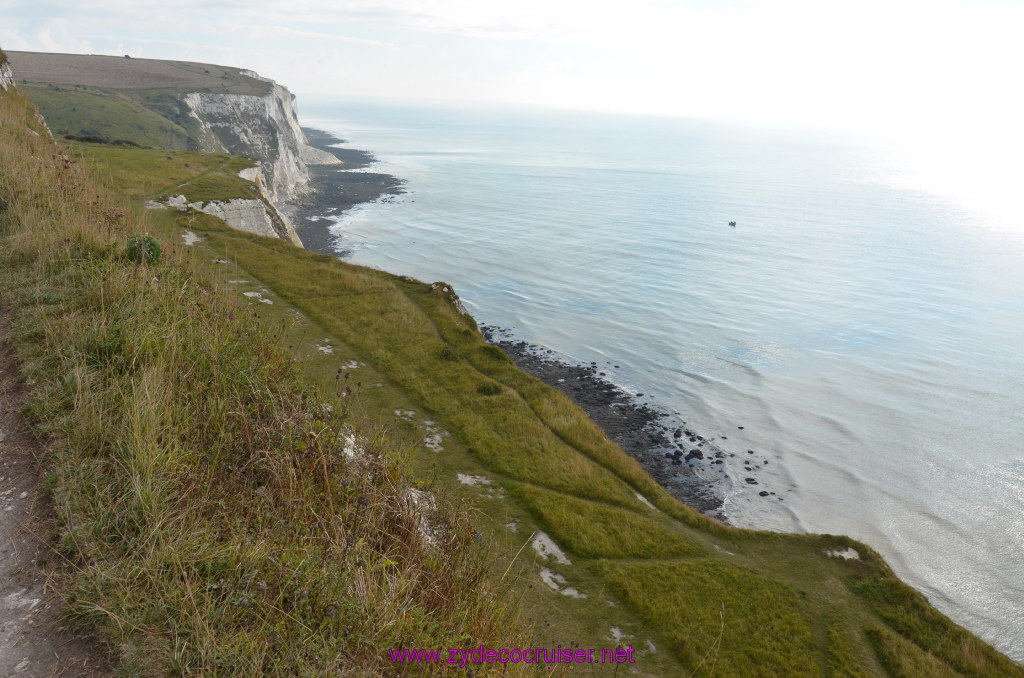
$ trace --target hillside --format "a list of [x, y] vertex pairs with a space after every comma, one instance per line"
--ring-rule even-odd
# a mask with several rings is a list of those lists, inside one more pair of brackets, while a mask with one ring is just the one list
[[[186, 199], [239, 190], [237, 168], [227, 156], [50, 141], [25, 96], [14, 88], [0, 94], [0, 281], [32, 400], [27, 411], [52, 441], [53, 497], [60, 516], [61, 552], [77, 566], [69, 604], [76, 620], [100, 627], [128, 673], [151, 675], [389, 675], [388, 649], [427, 647], [635, 648], [635, 665], [574, 665], [572, 675], [615, 675], [616, 668], [657, 676], [1024, 676], [1023, 669], [930, 607], [925, 598], [902, 583], [872, 549], [845, 537], [764, 533], [723, 527], [674, 500], [561, 393], [516, 369], [499, 349], [488, 345], [448, 284], [424, 283], [317, 255], [276, 239], [234, 230], [207, 213], [143, 208], [171, 183]], [[150, 232], [161, 244], [160, 260], [145, 265], [126, 248], [132, 232]], [[552, 675], [540, 666], [473, 664], [476, 675]], [[411, 671], [443, 676], [442, 667], [407, 667]]]
[[294, 98], [287, 89], [250, 71], [216, 65], [118, 57], [27, 52], [8, 53], [15, 80], [36, 103], [55, 135], [145, 147], [230, 153], [260, 161], [263, 188], [274, 203], [290, 200], [310, 190], [308, 165], [339, 163], [335, 157], [310, 146], [298, 124]]

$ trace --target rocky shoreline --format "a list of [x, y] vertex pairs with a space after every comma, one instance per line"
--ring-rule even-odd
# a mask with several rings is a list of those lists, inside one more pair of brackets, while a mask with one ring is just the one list
[[[725, 486], [715, 477], [729, 455], [709, 440], [686, 427], [685, 422], [679, 422], [679, 426], [668, 425], [672, 415], [639, 400], [643, 394], [634, 396], [612, 382], [596, 363], [574, 364], [558, 359], [551, 350], [514, 338], [510, 330], [483, 325], [481, 331], [488, 342], [501, 348], [519, 368], [564, 393], [604, 430], [610, 439], [639, 461], [646, 471], [675, 497], [700, 512], [723, 521], [727, 518], [723, 511]], [[717, 467], [709, 474], [708, 467]]]
[[[521, 370], [562, 391], [597, 423], [611, 440], [640, 462], [646, 471], [673, 496], [706, 515], [728, 523], [726, 497], [737, 489], [759, 485], [756, 475], [769, 461], [750, 449], [745, 455], [727, 452], [714, 442], [715, 437], [700, 434], [679, 417], [642, 401], [643, 394], [631, 394], [607, 376], [616, 365], [576, 364], [558, 358], [552, 350], [517, 339], [510, 330], [485, 325], [480, 329], [487, 341], [503, 349]], [[333, 218], [360, 204], [390, 199], [404, 193], [404, 181], [388, 174], [362, 171], [376, 160], [370, 152], [337, 146], [345, 142], [325, 131], [302, 128], [310, 145], [338, 157], [342, 166], [310, 166], [313, 191], [284, 207], [307, 250], [345, 259], [350, 253], [338, 248], [338, 237], [327, 227]], [[782, 501], [775, 493], [764, 489], [757, 493], [763, 498]]]
[[282, 209], [292, 222], [305, 248], [316, 252], [333, 256], [346, 256], [336, 248], [337, 239], [323, 223], [327, 219], [338, 216], [357, 205], [377, 201], [402, 194], [404, 181], [388, 174], [361, 171], [376, 160], [370, 152], [336, 146], [346, 142], [327, 132], [310, 128], [302, 128], [310, 146], [329, 153], [341, 161], [342, 165], [309, 166], [312, 191], [287, 203]]

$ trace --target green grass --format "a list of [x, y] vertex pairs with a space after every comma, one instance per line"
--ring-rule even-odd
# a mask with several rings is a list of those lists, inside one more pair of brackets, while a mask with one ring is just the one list
[[874, 645], [880, 660], [890, 674], [895, 678], [907, 678], [911, 676], [931, 676], [935, 678], [954, 678], [960, 675], [935, 657], [921, 651], [919, 647], [903, 638], [880, 628], [872, 628], [866, 632]]
[[[97, 627], [117, 654], [124, 675], [284, 676], [377, 675], [391, 670], [387, 648], [521, 644], [524, 633], [501, 582], [489, 578], [492, 555], [476, 538], [467, 513], [440, 497], [424, 503], [406, 472], [406, 453], [378, 431], [350, 418], [344, 401], [301, 380], [291, 355], [280, 345], [281, 335], [235, 297], [207, 284], [171, 246], [159, 264], [138, 267], [123, 255], [128, 234], [151, 225], [97, 185], [44, 136], [28, 134], [35, 112], [17, 91], [0, 97], [0, 276], [11, 335], [18, 344], [23, 380], [33, 388], [25, 413], [51, 441], [49, 460], [60, 552], [75, 569], [67, 605], [75, 622]], [[421, 668], [407, 673], [445, 673]]]
[[197, 144], [207, 148], [220, 148], [221, 141], [211, 138], [179, 98], [186, 92], [200, 92], [264, 97], [271, 92], [271, 84], [242, 73], [241, 69], [189, 62], [174, 62], [178, 70], [192, 74], [192, 83], [182, 88], [142, 87], [131, 89], [117, 89], [80, 83], [21, 82], [20, 87], [33, 101], [57, 136], [99, 137], [111, 142], [123, 140], [145, 147], [186, 150]]
[[658, 558], [691, 557], [705, 554], [706, 550], [684, 536], [678, 526], [667, 520], [659, 520], [651, 514], [641, 514], [600, 503], [579, 499], [521, 484], [513, 484], [512, 491], [537, 517], [540, 523], [557, 542], [580, 556], [598, 558]]
[[127, 149], [111, 146], [70, 142], [67, 146], [75, 158], [98, 166], [101, 182], [111, 190], [131, 198], [162, 198], [183, 193], [190, 202], [259, 197], [258, 190], [252, 182], [238, 176], [239, 171], [256, 166], [252, 160], [231, 155], [148, 149]]
[[[82, 564], [72, 603], [80, 617], [97, 622], [118, 643], [129, 666], [173, 666], [179, 673], [329, 673], [342, 658], [372, 672], [387, 643], [612, 647], [611, 628], [630, 634], [643, 672], [666, 676], [932, 676], [1023, 676], [1023, 670], [930, 607], [867, 547], [845, 537], [762, 533], [723, 527], [675, 501], [562, 394], [517, 369], [502, 352], [486, 344], [451, 289], [347, 264], [270, 239], [231, 230], [210, 216], [161, 211], [140, 215], [94, 187], [87, 173], [138, 206], [151, 197], [195, 190], [204, 195], [234, 191], [232, 158], [70, 143], [74, 164], [22, 132], [20, 121], [3, 137], [3, 211], [5, 284], [15, 302], [27, 378], [37, 383], [32, 415], [59, 438], [55, 495], [65, 521], [66, 553]], [[434, 552], [419, 534], [408, 488], [427, 488], [436, 496], [452, 548]], [[122, 259], [123, 237], [132, 230], [148, 230], [162, 238], [168, 263], [152, 270], [133, 267]], [[541, 529], [563, 548], [572, 564], [539, 559], [526, 544]], [[490, 595], [504, 585], [522, 600], [522, 625], [505, 626], [512, 611]], [[344, 455], [345, 439], [353, 430], [371, 441], [366, 462]], [[541, 565], [587, 597], [571, 597], [540, 582]], [[8, 96], [5, 115], [19, 121], [32, 115], [25, 103]], [[860, 561], [829, 559], [824, 550], [857, 548]], [[426, 434], [448, 431], [438, 452], [423, 444]], [[491, 485], [463, 486], [455, 474], [481, 475]], [[204, 239], [191, 248], [180, 245], [186, 227]], [[609, 675], [608, 667], [581, 667], [582, 674]], [[26, 162], [33, 155], [54, 159], [42, 167]], [[241, 296], [258, 291], [271, 305]]]
[[94, 136], [104, 138], [109, 141], [126, 140], [145, 147], [187, 149], [191, 131], [142, 106], [138, 101], [122, 93], [70, 85], [28, 84], [19, 85], [42, 112], [54, 134], [61, 136]]
[[799, 588], [783, 585], [748, 568], [709, 561], [662, 563], [623, 563], [600, 561], [593, 565], [617, 594], [638, 610], [648, 624], [658, 629], [684, 665], [691, 667], [698, 674], [730, 676], [775, 675], [784, 676], [820, 676], [819, 653], [812, 625], [813, 614]]

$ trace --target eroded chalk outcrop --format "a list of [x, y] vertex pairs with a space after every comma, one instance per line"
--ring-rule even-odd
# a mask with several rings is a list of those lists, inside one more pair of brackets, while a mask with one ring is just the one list
[[256, 199], [235, 199], [224, 201], [189, 202], [185, 195], [173, 195], [160, 202], [150, 201], [146, 206], [151, 209], [170, 208], [182, 211], [194, 210], [217, 217], [233, 228], [260, 235], [285, 239], [298, 246], [302, 246], [297, 235], [288, 222], [262, 200]]
[[14, 77], [10, 66], [2, 52], [0, 52], [0, 87], [5, 91], [10, 87], [14, 86]]
[[286, 88], [246, 70], [245, 75], [269, 83], [271, 91], [262, 96], [205, 92], [193, 92], [183, 95], [182, 99], [201, 128], [200, 146], [205, 150], [230, 153], [254, 158], [260, 162], [262, 185], [271, 201], [277, 203], [290, 200], [310, 190], [309, 165], [341, 164], [339, 160], [329, 153], [310, 146], [299, 125], [295, 97]]

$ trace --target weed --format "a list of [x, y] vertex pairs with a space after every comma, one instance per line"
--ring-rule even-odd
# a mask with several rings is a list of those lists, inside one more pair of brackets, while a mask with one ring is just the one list
[[160, 260], [161, 248], [161, 244], [153, 237], [147, 233], [143, 233], [135, 232], [128, 237], [125, 253], [129, 260], [133, 261], [136, 265], [144, 265], [153, 264]]

